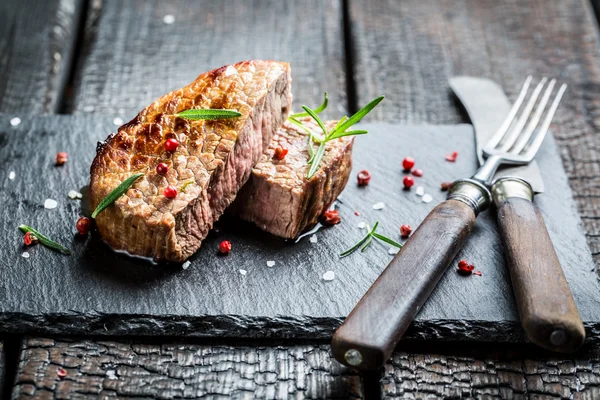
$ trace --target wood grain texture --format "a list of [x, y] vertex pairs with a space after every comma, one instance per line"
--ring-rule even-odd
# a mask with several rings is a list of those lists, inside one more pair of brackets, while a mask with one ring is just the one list
[[[461, 249], [474, 227], [476, 215], [473, 209], [464, 202], [456, 200], [447, 200], [436, 206], [422, 222], [406, 242], [401, 250], [388, 265], [362, 298], [335, 333], [332, 342], [332, 351], [337, 360], [345, 364], [362, 370], [377, 369], [383, 365], [448, 268], [450, 263]], [[361, 359], [352, 364], [346, 357], [347, 351], [357, 351]]]
[[[529, 339], [534, 343], [550, 350], [564, 352], [574, 352], [583, 344], [585, 333], [581, 318], [541, 214], [534, 203], [529, 198], [509, 197], [501, 200], [497, 206], [498, 223], [500, 227], [513, 289], [521, 323]], [[495, 184], [494, 189], [500, 185], [511, 185], [510, 181], [502, 181]], [[527, 186], [523, 183], [512, 181], [518, 185]]]
[[24, 113], [53, 113], [59, 110], [70, 70], [75, 44], [76, 33], [82, 6], [82, 0], [2, 0], [0, 4], [0, 112], [17, 114]]
[[[258, 398], [281, 399], [296, 398], [319, 399], [358, 399], [363, 397], [359, 376], [335, 362], [329, 353], [329, 346], [324, 344], [288, 345], [263, 344], [245, 345], [174, 343], [166, 344], [155, 344], [107, 341], [77, 340], [28, 339], [24, 342], [12, 398], [76, 399], [95, 398], [158, 398], [163, 399], [230, 398], [245, 399]], [[67, 376], [61, 379], [57, 374], [58, 367], [67, 370]]]
[[439, 0], [354, 0], [349, 3], [354, 51], [356, 91], [360, 105], [376, 95], [387, 94], [386, 101], [371, 113], [373, 119], [414, 123], [450, 123], [467, 122], [451, 92], [446, 80], [453, 75], [470, 75], [491, 78], [501, 85], [511, 99], [515, 98], [526, 76], [531, 75], [556, 77], [570, 86], [556, 114], [552, 128], [561, 150], [561, 155], [585, 228], [589, 245], [596, 262], [600, 261], [600, 138], [597, 134], [600, 105], [597, 94], [600, 83], [600, 41], [591, 6], [587, 0], [520, 1], [470, 0], [453, 1]]
[[[239, 0], [226, 2], [209, 0], [190, 0], [173, 2], [136, 0], [106, 0], [93, 2], [85, 31], [85, 44], [76, 75], [74, 97], [71, 108], [74, 113], [96, 113], [120, 115], [126, 119], [130, 118], [161, 95], [188, 84], [201, 73], [224, 65], [247, 59], [271, 59], [291, 62], [292, 67], [293, 89], [296, 107], [302, 104], [317, 106], [322, 101], [323, 91], [329, 91], [333, 117], [346, 111], [345, 74], [344, 70], [341, 2], [312, 0], [303, 2], [269, 0], [249, 1]], [[174, 22], [170, 24], [164, 22], [165, 16], [173, 16]]]
[[392, 358], [386, 366], [382, 384], [384, 399], [405, 398], [421, 399], [442, 398], [530, 399], [560, 398], [565, 399], [597, 399], [600, 395], [600, 349], [591, 350], [572, 356], [557, 356], [546, 353], [532, 353], [525, 349], [515, 349], [482, 345], [469, 348], [466, 352], [460, 345], [455, 344], [447, 346], [456, 349], [439, 353], [435, 351], [400, 351], [393, 354]]

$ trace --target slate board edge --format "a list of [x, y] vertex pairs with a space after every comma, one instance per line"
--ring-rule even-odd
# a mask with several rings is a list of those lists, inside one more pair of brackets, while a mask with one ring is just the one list
[[[52, 314], [33, 316], [22, 314], [4, 314], [0, 320], [4, 333], [36, 333], [46, 335], [65, 335], [130, 336], [152, 336], [203, 337], [293, 339], [331, 339], [333, 332], [342, 322], [344, 318], [292, 318], [288, 317], [274, 318], [234, 316], [169, 317], [161, 318], [145, 316], [110, 315], [99, 315], [94, 318], [73, 314]], [[415, 321], [404, 336], [402, 340], [425, 340], [450, 341], [459, 337], [461, 341], [500, 342], [526, 342], [521, 326], [516, 321], [460, 321], [434, 320], [432, 321]], [[586, 344], [600, 344], [600, 322], [584, 323], [587, 335]]]

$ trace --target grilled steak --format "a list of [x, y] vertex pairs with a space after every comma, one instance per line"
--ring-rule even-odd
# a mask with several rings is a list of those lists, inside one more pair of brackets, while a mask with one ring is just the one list
[[[104, 197], [130, 175], [139, 172], [145, 173], [115, 203], [97, 216], [96, 224], [104, 240], [114, 248], [138, 255], [181, 262], [198, 250], [203, 239], [249, 177], [252, 169], [289, 113], [291, 101], [289, 64], [285, 63], [253, 60], [219, 68], [201, 75], [188, 86], [165, 95], [143, 110], [130, 122], [119, 128], [118, 132], [99, 145], [91, 169], [91, 205], [93, 210]], [[182, 119], [173, 114], [192, 108], [234, 109], [243, 114], [239, 118], [209, 121], [194, 121]], [[165, 140], [175, 138], [180, 144], [174, 152], [165, 151]], [[175, 199], [167, 199], [162, 191], [169, 185], [175, 187], [178, 193]], [[170, 166], [165, 176], [157, 174], [156, 166], [162, 162]]]
[[[306, 178], [309, 168], [308, 161], [307, 134], [296, 126], [286, 122], [278, 131], [266, 151], [252, 170], [251, 178], [242, 189], [232, 206], [231, 211], [242, 219], [253, 222], [263, 230], [284, 238], [294, 238], [306, 228], [315, 224], [323, 213], [342, 191], [347, 183], [352, 165], [351, 155], [354, 137], [349, 136], [327, 142], [326, 151], [318, 171], [310, 180]], [[272, 159], [277, 147], [287, 148], [288, 152], [283, 160]], [[319, 128], [309, 117], [302, 122], [316, 132], [320, 132]], [[327, 129], [331, 129], [337, 121], [326, 122]]]

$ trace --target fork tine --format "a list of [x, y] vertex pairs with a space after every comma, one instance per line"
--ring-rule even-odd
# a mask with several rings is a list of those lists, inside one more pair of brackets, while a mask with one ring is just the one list
[[495, 148], [504, 136], [509, 128], [516, 114], [521, 106], [523, 102], [527, 92], [533, 76], [529, 75], [526, 79], [521, 90], [517, 99], [511, 108], [506, 118], [503, 122], [501, 126], [488, 141], [485, 146], [488, 148]]
[[547, 80], [545, 76], [538, 84], [535, 89], [525, 107], [517, 122], [511, 131], [507, 134], [505, 139], [501, 146], [498, 150], [502, 152], [508, 152], [511, 147], [512, 147], [519, 136], [528, 119]]
[[547, 87], [538, 106], [525, 131], [518, 138], [514, 146], [510, 149], [511, 153], [515, 154], [519, 154], [524, 148], [529, 141], [535, 129], [539, 122], [548, 102], [551, 95], [557, 79], [553, 79]]
[[545, 137], [552, 120], [557, 109], [561, 99], [567, 87], [567, 84], [562, 84], [554, 100], [551, 105], [549, 110], [536, 136], [533, 140], [531, 145], [525, 154], [524, 153], [525, 158], [531, 160], [535, 156]]

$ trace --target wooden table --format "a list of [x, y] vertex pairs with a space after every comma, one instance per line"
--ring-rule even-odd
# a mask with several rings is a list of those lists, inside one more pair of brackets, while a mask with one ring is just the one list
[[[447, 77], [462, 74], [490, 77], [504, 86], [511, 97], [527, 74], [554, 76], [570, 84], [569, 94], [556, 116], [554, 130], [594, 258], [600, 263], [600, 137], [596, 133], [600, 124], [600, 43], [594, 9], [588, 0], [458, 0], [351, 0], [263, 1], [23, 0], [0, 1], [0, 112], [25, 118], [39, 113], [106, 114], [126, 120], [158, 96], [193, 80], [200, 72], [242, 59], [269, 58], [292, 62], [295, 103], [315, 104], [326, 89], [337, 114], [353, 110], [375, 96], [385, 92], [387, 99], [370, 118], [403, 123], [453, 124], [467, 121], [448, 90]], [[4, 397], [68, 398], [155, 397], [317, 398], [442, 397], [539, 398], [550, 396], [583, 399], [600, 398], [600, 349], [586, 348], [574, 356], [555, 356], [524, 345], [437, 343], [402, 343], [382, 372], [363, 378], [333, 361], [327, 342], [188, 340], [169, 338], [52, 338], [9, 336], [0, 345], [0, 375], [6, 377], [0, 384]], [[64, 368], [68, 376], [59, 378], [57, 369]]]

